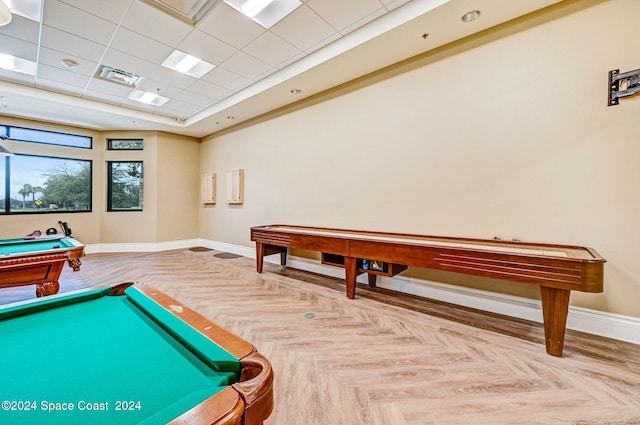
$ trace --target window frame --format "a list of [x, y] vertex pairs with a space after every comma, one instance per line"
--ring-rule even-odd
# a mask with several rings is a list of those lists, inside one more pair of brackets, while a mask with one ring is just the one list
[[[15, 141], [27, 143], [32, 143], [48, 145], [53, 146], [59, 146], [69, 148], [82, 149], [86, 149], [90, 150], [93, 149], [93, 137], [84, 135], [48, 130], [37, 129], [33, 128], [10, 125], [0, 124], [0, 127], [4, 127], [6, 134], [10, 140]], [[36, 132], [54, 134], [84, 138], [88, 139], [89, 143], [89, 146], [78, 146], [66, 144], [55, 143], [39, 141], [29, 140], [18, 138], [12, 135], [12, 129], [16, 129], [27, 130]]]
[[12, 167], [11, 160], [12, 156], [7, 156], [5, 160], [5, 193], [4, 206], [0, 206], [0, 215], [26, 215], [30, 214], [34, 215], [59, 213], [89, 213], [93, 212], [93, 160], [89, 159], [84, 159], [46, 155], [15, 153], [15, 156], [24, 157], [49, 158], [50, 159], [76, 161], [82, 163], [87, 163], [89, 168], [88, 210], [57, 210], [29, 211], [12, 211], [11, 206], [11, 173]]
[[[142, 138], [108, 138], [107, 141], [107, 150], [112, 151], [140, 151], [144, 150], [144, 139]], [[112, 146], [112, 142], [117, 142], [120, 141], [138, 141], [142, 143], [142, 147], [138, 148], [116, 148]]]
[[106, 177], [107, 183], [107, 203], [106, 208], [107, 212], [140, 212], [144, 211], [144, 196], [143, 197], [142, 208], [133, 208], [127, 209], [113, 208], [112, 204], [113, 200], [112, 188], [113, 178], [113, 171], [112, 164], [135, 163], [140, 164], [141, 170], [141, 194], [144, 195], [144, 161], [142, 160], [115, 160], [111, 161], [106, 161], [107, 169]]

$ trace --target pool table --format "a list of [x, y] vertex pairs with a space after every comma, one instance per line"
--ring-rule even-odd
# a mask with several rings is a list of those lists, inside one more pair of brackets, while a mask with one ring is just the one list
[[24, 238], [0, 240], [0, 288], [30, 285], [36, 285], [36, 296], [40, 297], [57, 293], [59, 289], [59, 278], [66, 261], [74, 272], [79, 270], [81, 265], [80, 258], [84, 256], [84, 245], [74, 238], [56, 235], [57, 236], [45, 236], [34, 239], [22, 239]]
[[0, 353], [4, 366], [0, 370], [0, 417], [3, 424], [127, 424], [252, 425], [261, 424], [271, 413], [273, 406], [273, 374], [270, 363], [252, 344], [216, 325], [167, 295], [148, 286], [128, 282], [112, 287], [52, 296], [21, 304], [10, 305], [0, 310]]

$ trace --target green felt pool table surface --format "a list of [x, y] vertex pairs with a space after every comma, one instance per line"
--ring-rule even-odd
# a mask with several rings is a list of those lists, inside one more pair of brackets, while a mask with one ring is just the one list
[[132, 285], [120, 296], [110, 296], [111, 288], [88, 291], [66, 296], [47, 297], [36, 303], [0, 309], [0, 355], [5, 365], [0, 371], [0, 403], [7, 401], [15, 406], [3, 404], [0, 414], [0, 422], [20, 424], [164, 424], [241, 380], [242, 361]]
[[35, 239], [26, 239], [20, 238], [0, 240], [0, 255], [23, 254], [21, 253], [37, 252], [61, 249], [68, 249], [81, 246], [75, 239], [62, 236], [50, 237]]

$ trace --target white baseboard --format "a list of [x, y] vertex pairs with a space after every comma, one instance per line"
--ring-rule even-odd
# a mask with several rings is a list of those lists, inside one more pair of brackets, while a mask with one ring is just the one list
[[[542, 323], [541, 301], [532, 299], [419, 279], [395, 276], [390, 278], [384, 277], [378, 280], [379, 287], [458, 305], [518, 318]], [[566, 328], [640, 345], [640, 318], [626, 316], [578, 307], [570, 306]], [[107, 244], [87, 245], [86, 250], [87, 254], [103, 252], [151, 252], [200, 246], [244, 256], [250, 258], [255, 258], [255, 248], [204, 239], [190, 239], [186, 240], [154, 243], [116, 244]], [[290, 256], [288, 263], [289, 267], [344, 279], [344, 269], [322, 264], [318, 261]], [[265, 257], [266, 262], [279, 264], [279, 256]], [[358, 282], [367, 283], [366, 275], [360, 275]]]

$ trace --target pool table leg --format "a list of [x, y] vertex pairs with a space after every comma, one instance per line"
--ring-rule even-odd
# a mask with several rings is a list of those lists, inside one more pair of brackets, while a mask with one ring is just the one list
[[36, 285], [36, 296], [39, 297], [56, 294], [59, 290], [59, 281], [50, 281], [52, 282], [47, 282]]
[[569, 303], [570, 294], [569, 290], [540, 286], [541, 296], [546, 348], [547, 353], [555, 356], [562, 357]]
[[79, 271], [81, 266], [81, 260], [78, 258], [70, 258], [67, 260], [69, 265], [73, 270], [75, 272]]

